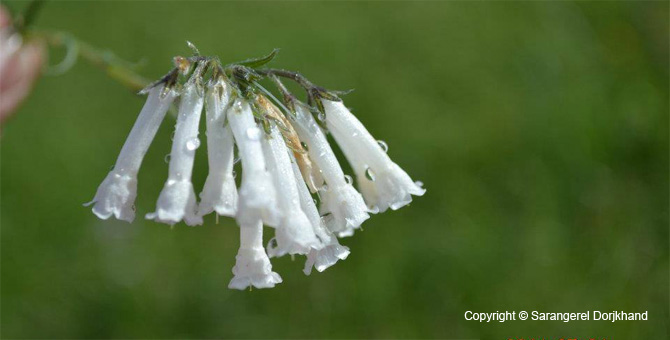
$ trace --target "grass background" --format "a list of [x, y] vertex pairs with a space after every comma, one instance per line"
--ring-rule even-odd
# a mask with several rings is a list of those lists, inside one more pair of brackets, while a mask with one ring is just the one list
[[[389, 155], [429, 191], [401, 210], [374, 216], [364, 224], [365, 231], [343, 241], [353, 252], [346, 261], [308, 278], [301, 273], [303, 259], [283, 258], [272, 262], [285, 281], [275, 289], [240, 292], [227, 289], [238, 244], [238, 227], [228, 218], [216, 225], [211, 215], [200, 228], [177, 225], [174, 229], [138, 218], [133, 224], [98, 220], [82, 203], [90, 200], [116, 157], [144, 101], [82, 61], [62, 77], [42, 77], [30, 98], [3, 128], [1, 170], [2, 338], [455, 338], [506, 339], [512, 337], [658, 339], [669, 337], [668, 282], [668, 108], [668, 2], [300, 2], [233, 2], [73, 1], [48, 3], [38, 17], [37, 27], [65, 31], [129, 60], [147, 59], [142, 75], [156, 79], [171, 67], [171, 56], [189, 54], [184, 41], [193, 41], [204, 54], [218, 55], [227, 62], [265, 54], [275, 47], [283, 48], [273, 66], [298, 70], [320, 85], [336, 89], [356, 88], [345, 100], [372, 133], [390, 144]], [[648, 322], [513, 322], [482, 324], [463, 320], [467, 310], [479, 312], [511, 311], [580, 312], [593, 310], [649, 311]], [[139, 173], [138, 217], [152, 210], [168, 171], [163, 157], [169, 152], [173, 120], [169, 117], [160, 129]], [[193, 181], [200, 189], [207, 172], [205, 147], [198, 149]], [[19, 11], [26, 2], [4, 1], [4, 5]]]

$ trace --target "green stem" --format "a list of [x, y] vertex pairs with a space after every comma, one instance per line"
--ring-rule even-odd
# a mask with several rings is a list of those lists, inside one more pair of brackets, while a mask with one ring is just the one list
[[104, 71], [108, 76], [134, 91], [138, 91], [142, 89], [150, 83], [150, 81], [133, 71], [120, 60], [98, 49], [87, 43], [71, 38], [67, 34], [44, 31], [31, 31], [26, 34], [31, 37], [44, 39], [50, 46], [56, 47], [73, 48], [67, 44], [76, 44], [76, 50], [77, 56]]

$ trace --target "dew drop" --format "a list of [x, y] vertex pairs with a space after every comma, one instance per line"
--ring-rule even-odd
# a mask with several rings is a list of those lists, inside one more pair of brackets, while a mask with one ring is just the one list
[[270, 249], [274, 249], [277, 248], [278, 244], [276, 238], [273, 238], [269, 240], [268, 246]]
[[388, 151], [388, 147], [387, 143], [382, 140], [378, 140], [377, 142], [378, 144], [382, 149], [386, 154]]
[[200, 145], [200, 140], [196, 137], [194, 137], [186, 142], [186, 147], [189, 151], [193, 151], [197, 149]]
[[233, 104], [233, 108], [236, 113], [240, 113], [242, 110], [242, 105], [241, 101], [237, 101]]
[[171, 154], [166, 154], [164, 158], [164, 162], [167, 163], [169, 163], [171, 158]]
[[232, 172], [232, 177], [235, 179], [237, 175], [237, 173], [234, 169]]
[[347, 184], [352, 185], [353, 183], [353, 178], [349, 175], [345, 175], [345, 180]]
[[368, 167], [365, 172], [365, 177], [371, 181], [375, 181], [375, 175], [371, 168]]
[[248, 128], [246, 132], [247, 137], [251, 140], [259, 140], [261, 136], [261, 130], [256, 127], [250, 127], [252, 128]]
[[308, 146], [305, 142], [301, 142], [300, 141], [301, 145], [305, 151], [308, 151]]
[[321, 122], [325, 122], [326, 120], [326, 118], [325, 113], [321, 112], [318, 114], [318, 118]]

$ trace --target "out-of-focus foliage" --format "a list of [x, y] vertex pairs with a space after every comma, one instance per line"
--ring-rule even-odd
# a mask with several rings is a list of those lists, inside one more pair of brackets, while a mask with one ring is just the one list
[[[3, 127], [1, 176], [2, 258], [2, 336], [6, 338], [101, 338], [224, 337], [249, 338], [413, 338], [602, 337], [623, 339], [664, 338], [668, 336], [668, 2], [227, 2], [76, 2], [49, 2], [37, 20], [38, 27], [63, 30], [125, 58], [148, 61], [141, 74], [155, 79], [171, 68], [171, 56], [190, 53], [184, 41], [193, 41], [204, 54], [219, 55], [225, 63], [262, 55], [277, 47], [283, 48], [272, 66], [298, 70], [320, 85], [334, 89], [356, 88], [345, 100], [374, 135], [390, 144], [389, 154], [416, 179], [423, 181], [429, 192], [401, 210], [372, 217], [355, 237], [342, 241], [352, 249], [351, 257], [324, 272], [302, 275], [303, 258], [274, 260], [274, 267], [285, 279], [276, 289], [245, 292], [227, 290], [238, 242], [238, 228], [227, 218], [216, 224], [212, 215], [202, 227], [168, 227], [138, 218], [133, 224], [99, 220], [81, 204], [91, 199], [115, 158], [144, 101], [87, 64], [80, 63], [64, 76], [43, 78], [16, 116]], [[466, 310], [481, 312], [512, 310], [563, 312], [598, 310], [649, 311], [649, 322], [514, 322], [483, 324], [463, 319]], [[173, 118], [166, 119], [140, 171], [138, 217], [152, 210], [168, 171], [163, 157], [169, 152]], [[201, 188], [207, 172], [206, 149], [198, 150], [193, 183]], [[6, 1], [5, 5], [19, 11], [26, 3]]]

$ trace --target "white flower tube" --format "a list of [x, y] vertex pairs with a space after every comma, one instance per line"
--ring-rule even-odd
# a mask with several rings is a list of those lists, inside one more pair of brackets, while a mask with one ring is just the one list
[[310, 113], [301, 106], [296, 106], [295, 128], [301, 140], [307, 144], [310, 157], [320, 170], [327, 186], [320, 190], [322, 201], [321, 214], [330, 214], [327, 225], [328, 229], [334, 232], [351, 232], [369, 218], [368, 209], [362, 197], [346, 179], [337, 159], [330, 146], [325, 135]]
[[277, 126], [273, 125], [271, 129], [271, 136], [263, 138], [262, 144], [268, 168], [273, 177], [277, 194], [277, 203], [282, 212], [282, 219], [275, 233], [276, 247], [272, 245], [272, 240], [268, 246], [268, 253], [270, 257], [279, 257], [287, 254], [308, 254], [312, 248], [318, 248], [320, 244], [315, 235], [309, 220], [301, 208], [300, 200], [291, 162], [289, 151]]
[[88, 205], [95, 203], [92, 210], [95, 215], [102, 219], [107, 219], [113, 215], [118, 219], [130, 222], [134, 220], [135, 215], [134, 204], [137, 192], [137, 175], [143, 159], [168, 109], [176, 96], [176, 91], [170, 90], [162, 96], [164, 85], [158, 85], [150, 90], [147, 100], [122, 148], [114, 167], [100, 185], [93, 200]]
[[230, 86], [223, 81], [219, 81], [210, 87], [207, 95], [206, 106], [207, 138], [209, 169], [209, 173], [201, 194], [201, 201], [198, 208], [198, 215], [203, 216], [214, 211], [220, 215], [234, 217], [237, 210], [237, 190], [233, 173], [234, 157], [234, 144], [232, 132], [227, 124], [225, 111], [229, 103], [231, 91]]
[[326, 112], [326, 121], [328, 128], [356, 172], [360, 190], [368, 205], [382, 212], [390, 208], [396, 210], [412, 201], [411, 195], [422, 196], [425, 192], [420, 182], [414, 182], [397, 164], [393, 162], [375, 139], [371, 135], [359, 120], [340, 102], [322, 100], [323, 105]]
[[320, 272], [335, 264], [339, 260], [345, 260], [351, 252], [348, 247], [340, 245], [336, 237], [329, 232], [320, 216], [314, 201], [304, 180], [296, 161], [292, 157], [292, 166], [300, 201], [300, 206], [312, 225], [312, 229], [321, 242], [321, 246], [318, 249], [312, 248], [309, 253], [303, 271], [306, 275], [310, 275], [313, 266]]
[[243, 290], [251, 286], [258, 288], [271, 288], [283, 281], [278, 273], [272, 271], [272, 266], [263, 246], [262, 236], [263, 228], [261, 220], [248, 225], [240, 225], [240, 242], [241, 244], [236, 257], [236, 263], [233, 269], [234, 277], [230, 282], [228, 288]]
[[199, 94], [195, 82], [190, 81], [186, 84], [181, 100], [170, 157], [168, 180], [158, 198], [156, 212], [147, 214], [145, 218], [173, 225], [183, 219], [189, 226], [202, 224], [202, 218], [196, 215], [196, 198], [191, 180], [193, 164], [196, 150], [200, 144], [198, 137], [198, 128], [203, 105], [203, 97]]
[[279, 223], [280, 214], [277, 208], [275, 188], [270, 175], [266, 169], [266, 164], [261, 145], [262, 132], [255, 123], [252, 111], [248, 101], [237, 98], [227, 111], [227, 117], [237, 145], [242, 164], [242, 182], [238, 194], [238, 206], [236, 218], [239, 225], [250, 225], [261, 219], [265, 224], [276, 227]]

